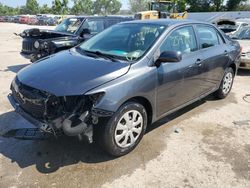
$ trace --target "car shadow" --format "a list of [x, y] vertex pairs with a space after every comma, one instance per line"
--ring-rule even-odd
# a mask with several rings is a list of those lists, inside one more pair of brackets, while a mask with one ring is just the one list
[[16, 73], [25, 67], [29, 65], [30, 64], [22, 64], [20, 65], [9, 66], [4, 70], [2, 71], [6, 72], [10, 71]]
[[240, 69], [239, 68], [238, 73], [237, 75], [242, 76], [250, 76], [250, 69]]
[[[87, 164], [96, 164], [111, 161], [122, 160], [125, 166], [129, 164], [128, 162], [120, 158], [115, 158], [108, 155], [97, 143], [89, 144], [78, 141], [78, 139], [63, 136], [57, 139], [52, 139], [39, 141], [35, 140], [19, 140], [12, 138], [7, 138], [0, 136], [0, 154], [4, 155], [5, 157], [18, 164], [20, 168], [24, 168], [35, 165], [37, 170], [41, 173], [52, 173], [56, 171], [60, 168], [81, 162]], [[22, 128], [27, 126], [32, 127], [29, 123], [13, 111], [0, 115], [0, 135], [2, 135], [11, 129], [18, 128], [16, 127]], [[186, 113], [208, 101], [214, 98], [210, 96], [205, 99], [192, 104], [170, 115], [169, 115], [153, 124], [147, 129], [146, 134], [148, 134], [159, 127], [176, 119]], [[127, 156], [132, 161], [139, 158], [144, 158], [141, 162], [145, 162], [145, 156], [155, 157], [160, 153], [159, 148], [155, 147], [148, 137], [149, 141], [143, 144], [147, 146], [138, 149], [139, 151], [133, 152]], [[140, 166], [140, 161], [134, 161], [137, 163], [133, 163], [129, 166], [133, 169]], [[159, 140], [158, 145], [164, 145]], [[147, 148], [155, 148], [156, 152], [151, 149]], [[147, 145], [152, 143], [152, 146]], [[139, 156], [143, 154], [143, 157]]]

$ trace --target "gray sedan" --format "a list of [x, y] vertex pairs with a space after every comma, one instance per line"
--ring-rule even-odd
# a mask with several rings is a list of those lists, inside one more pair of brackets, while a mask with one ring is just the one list
[[100, 142], [107, 152], [115, 156], [122, 156], [133, 150], [141, 140], [148, 126], [167, 115], [184, 107], [212, 93], [221, 99], [228, 95], [232, 87], [239, 63], [240, 49], [238, 42], [230, 40], [214, 26], [207, 23], [198, 22], [161, 19], [161, 20], [136, 21], [121, 23], [111, 27], [93, 37], [86, 42], [72, 49], [55, 54], [38, 61], [19, 72], [11, 85], [12, 92], [8, 97], [17, 112], [43, 130], [48, 132], [55, 133], [59, 130], [69, 136], [85, 137], [91, 142], [95, 139]]

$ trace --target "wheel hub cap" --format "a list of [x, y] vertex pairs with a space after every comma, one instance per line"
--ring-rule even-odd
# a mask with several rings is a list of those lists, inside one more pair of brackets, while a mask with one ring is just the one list
[[233, 79], [233, 74], [230, 72], [228, 72], [225, 76], [223, 82], [223, 93], [226, 94], [230, 91], [232, 85]]
[[142, 131], [143, 124], [143, 120], [142, 116], [140, 112], [136, 110], [132, 110], [127, 112], [120, 118], [116, 127], [115, 134], [115, 141], [118, 146], [123, 148], [128, 147], [136, 142], [140, 135]]

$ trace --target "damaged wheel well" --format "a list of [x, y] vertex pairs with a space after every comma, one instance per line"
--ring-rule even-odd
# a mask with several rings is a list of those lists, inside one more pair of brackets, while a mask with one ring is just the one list
[[149, 100], [144, 97], [134, 97], [124, 102], [123, 104], [127, 102], [132, 101], [137, 102], [144, 106], [146, 110], [148, 118], [148, 124], [149, 126], [152, 122], [152, 116], [153, 112], [151, 102], [150, 104]]

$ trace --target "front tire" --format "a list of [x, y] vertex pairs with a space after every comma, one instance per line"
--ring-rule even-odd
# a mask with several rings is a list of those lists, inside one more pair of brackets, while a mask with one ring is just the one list
[[140, 104], [136, 102], [127, 102], [119, 108], [119, 109], [112, 117], [105, 126], [102, 135], [102, 144], [105, 150], [110, 154], [117, 157], [122, 156], [130, 152], [138, 145], [142, 138], [145, 132], [147, 124], [147, 114], [145, 108]]
[[225, 71], [224, 76], [221, 82], [219, 89], [215, 92], [215, 96], [220, 99], [223, 99], [227, 97], [230, 92], [232, 88], [233, 83], [235, 74], [232, 68], [230, 67], [228, 67]]

